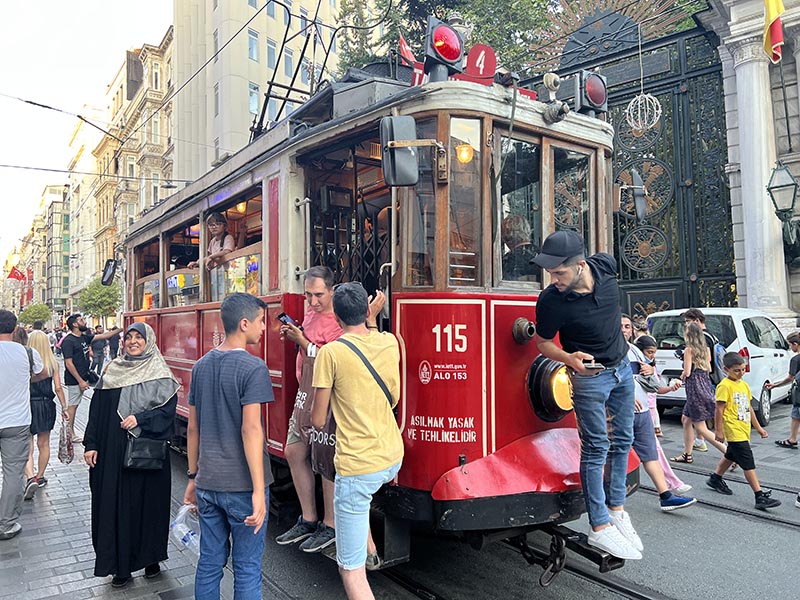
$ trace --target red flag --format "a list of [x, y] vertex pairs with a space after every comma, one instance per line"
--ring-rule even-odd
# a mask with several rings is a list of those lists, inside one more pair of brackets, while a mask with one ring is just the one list
[[15, 266], [11, 268], [11, 269], [6, 279], [14, 279], [20, 281], [25, 281], [25, 275]]
[[783, 28], [780, 16], [785, 10], [782, 0], [765, 0], [764, 49], [772, 63], [779, 63], [782, 57], [782, 46], [784, 42]]
[[410, 47], [407, 43], [401, 32], [399, 35], [399, 50], [401, 56], [412, 64], [416, 62], [416, 59]]

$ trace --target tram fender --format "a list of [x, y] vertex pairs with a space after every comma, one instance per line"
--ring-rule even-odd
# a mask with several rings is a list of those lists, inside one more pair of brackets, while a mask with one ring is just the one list
[[[431, 494], [434, 501], [464, 500], [535, 492], [544, 493], [559, 493], [567, 491], [581, 490], [579, 473], [580, 451], [580, 441], [576, 428], [551, 429], [530, 434], [511, 443], [491, 454], [445, 472], [434, 484]], [[629, 459], [628, 471], [636, 469], [640, 463], [632, 452]]]

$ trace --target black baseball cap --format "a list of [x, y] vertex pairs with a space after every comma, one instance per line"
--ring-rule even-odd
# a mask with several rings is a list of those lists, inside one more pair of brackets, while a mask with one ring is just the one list
[[542, 252], [532, 259], [530, 262], [544, 269], [552, 269], [562, 264], [572, 257], [585, 254], [584, 241], [578, 233], [572, 230], [560, 230], [549, 235], [545, 240], [542, 246]]

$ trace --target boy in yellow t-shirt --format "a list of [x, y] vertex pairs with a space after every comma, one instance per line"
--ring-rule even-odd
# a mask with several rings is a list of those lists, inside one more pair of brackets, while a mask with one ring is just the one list
[[722, 359], [726, 377], [716, 387], [715, 437], [718, 442], [727, 441], [727, 449], [714, 472], [710, 474], [707, 485], [719, 493], [731, 496], [733, 493], [723, 479], [722, 475], [736, 462], [741, 467], [745, 477], [755, 494], [755, 508], [762, 510], [779, 506], [781, 502], [770, 497], [771, 491], [762, 491], [755, 469], [755, 464], [750, 443], [751, 423], [763, 439], [768, 437], [767, 431], [758, 423], [751, 405], [751, 393], [748, 384], [742, 379], [746, 369], [745, 358], [734, 352], [727, 352]]

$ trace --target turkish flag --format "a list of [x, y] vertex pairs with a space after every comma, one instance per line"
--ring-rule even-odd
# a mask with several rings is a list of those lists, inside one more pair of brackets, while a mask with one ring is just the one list
[[784, 43], [783, 27], [780, 16], [785, 10], [782, 0], [765, 0], [764, 49], [772, 63], [779, 63], [782, 57], [782, 47]]
[[399, 51], [401, 56], [413, 65], [413, 63], [417, 62], [412, 50], [405, 39], [401, 32], [399, 35]]
[[15, 266], [13, 266], [6, 279], [14, 279], [19, 281], [23, 281], [26, 279], [24, 274]]

